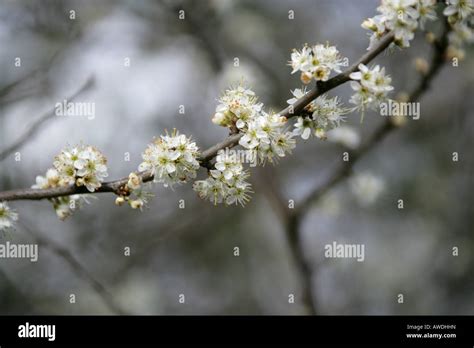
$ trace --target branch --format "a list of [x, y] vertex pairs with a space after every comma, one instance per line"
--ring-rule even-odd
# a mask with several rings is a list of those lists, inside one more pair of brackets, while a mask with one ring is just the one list
[[[30, 126], [26, 132], [6, 148], [0, 152], [0, 161], [2, 161], [32, 138], [32, 137], [40, 128], [46, 122], [51, 119], [55, 116], [55, 109], [54, 107], [42, 115]], [[73, 94], [66, 99], [68, 100], [73, 100], [88, 89], [92, 87], [94, 83], [94, 78], [90, 77], [83, 85], [82, 87]]]
[[[328, 81], [319, 83], [306, 94], [293, 104], [278, 112], [281, 116], [289, 118], [296, 116], [310, 103], [319, 96], [336, 87], [350, 80], [349, 75], [358, 69], [359, 64], [367, 64], [388, 47], [394, 39], [393, 33], [387, 33], [380, 41], [377, 46], [365, 54], [345, 71], [328, 80]], [[37, 200], [77, 194], [81, 194], [90, 193], [84, 187], [71, 186], [48, 189], [23, 189], [0, 192], [0, 201], [25, 200]], [[210, 168], [210, 161], [217, 155], [218, 151], [227, 147], [230, 148], [237, 144], [243, 133], [231, 135], [221, 142], [211, 147], [204, 151], [199, 159], [203, 168]], [[106, 182], [97, 190], [92, 193], [99, 193], [108, 192], [119, 193], [121, 188], [127, 183], [128, 177], [114, 181]], [[138, 174], [142, 177], [142, 182], [147, 182], [153, 180], [153, 175], [147, 171]]]
[[[351, 154], [351, 161], [346, 162], [333, 173], [326, 183], [316, 188], [306, 196], [293, 212], [296, 217], [304, 215], [311, 206], [311, 203], [319, 199], [332, 188], [351, 174], [352, 169], [359, 159], [361, 158], [393, 131], [398, 128], [388, 118], [372, 135], [370, 139], [357, 151]], [[408, 99], [409, 102], [417, 101], [429, 88], [432, 81], [439, 72], [445, 60], [445, 54], [448, 44], [447, 36], [450, 30], [447, 25], [440, 40], [434, 43], [434, 53], [431, 60], [429, 70], [422, 77], [418, 85], [411, 93]]]
[[302, 246], [301, 235], [302, 234], [298, 233], [300, 220], [294, 215], [290, 213], [285, 199], [280, 191], [279, 186], [276, 184], [272, 175], [265, 170], [267, 169], [262, 167], [260, 180], [265, 182], [263, 192], [273, 209], [275, 213], [281, 220], [288, 243], [288, 248], [290, 259], [294, 262], [294, 266], [300, 278], [300, 299], [296, 302], [301, 303], [306, 315], [317, 315], [317, 308], [312, 285], [312, 269], [306, 260]]
[[[308, 211], [312, 203], [319, 199], [332, 188], [350, 175], [355, 164], [360, 158], [371, 150], [376, 144], [380, 142], [390, 133], [397, 128], [391, 121], [387, 120], [373, 133], [371, 137], [356, 153], [352, 154], [352, 160], [347, 162], [337, 170], [324, 185], [317, 187], [307, 195], [305, 199], [293, 210], [290, 216], [287, 220], [286, 229], [290, 250], [298, 269], [302, 276], [302, 302], [310, 314], [317, 314], [317, 305], [313, 289], [312, 281], [314, 272], [312, 266], [306, 258], [304, 254], [304, 243], [300, 229], [300, 225], [303, 217]], [[449, 32], [448, 26], [446, 26], [441, 39], [435, 43], [435, 49], [428, 72], [423, 76], [418, 85], [412, 92], [409, 97], [409, 101], [416, 101], [427, 91], [433, 78], [438, 74], [443, 64], [446, 49], [448, 44], [447, 40], [447, 36]]]
[[33, 238], [37, 244], [45, 247], [62, 259], [67, 263], [76, 274], [87, 282], [95, 293], [101, 298], [103, 302], [109, 309], [113, 313], [122, 315], [127, 314], [116, 302], [112, 296], [107, 290], [104, 285], [92, 276], [89, 272], [74, 256], [69, 250], [50, 239], [42, 236], [34, 232], [22, 222], [21, 224], [24, 228]]
[[[29, 90], [33, 89], [44, 88], [42, 85], [43, 80], [47, 80], [48, 75], [55, 64], [72, 44], [74, 41], [73, 39], [79, 35], [77, 30], [72, 30], [65, 38], [68, 43], [60, 49], [53, 53], [48, 59], [46, 63], [35, 69], [17, 80], [0, 87], [0, 108], [19, 101], [25, 98], [32, 96], [35, 92]], [[23, 87], [35, 79], [40, 80], [33, 87], [29, 86]], [[77, 27], [73, 28], [77, 29]]]
[[[16, 296], [21, 297], [22, 300], [25, 304], [29, 310], [30, 313], [23, 313], [26, 314], [34, 314], [38, 312], [36, 304], [20, 289], [4, 270], [0, 267], [0, 278], [3, 278], [2, 285], [6, 285], [12, 289], [16, 295]], [[2, 293], [2, 296], [5, 296], [5, 293]], [[14, 299], [10, 298], [10, 302]]]
[[[345, 71], [324, 82], [320, 82], [306, 94], [295, 102], [295, 103], [278, 112], [278, 114], [287, 118], [291, 118], [298, 115], [302, 110], [316, 98], [329, 91], [350, 80], [349, 75], [353, 72], [357, 71], [359, 64], [367, 64], [390, 45], [394, 39], [393, 33], [389, 33], [381, 39], [378, 45], [364, 55]], [[217, 155], [218, 151], [227, 147], [235, 146], [243, 135], [242, 133], [230, 136], [222, 142], [213, 146], [202, 153], [201, 160], [203, 164], [207, 164], [211, 159]]]

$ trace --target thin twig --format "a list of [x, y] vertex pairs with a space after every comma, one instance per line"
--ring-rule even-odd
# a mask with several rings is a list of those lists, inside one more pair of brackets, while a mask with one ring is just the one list
[[70, 251], [53, 240], [45, 237], [35, 232], [30, 228], [26, 226], [24, 222], [20, 222], [26, 232], [28, 232], [39, 246], [43, 246], [48, 249], [66, 262], [76, 274], [87, 282], [95, 293], [101, 298], [103, 302], [108, 308], [112, 312], [116, 314], [128, 314], [114, 299], [102, 283], [97, 280], [76, 258]]
[[[25, 303], [30, 310], [30, 314], [35, 314], [36, 309], [36, 305], [30, 299], [15, 283], [4, 270], [0, 267], [0, 278], [3, 278], [4, 280], [3, 284], [5, 284], [12, 288], [17, 296], [21, 297], [23, 302]], [[29, 313], [23, 313], [25, 314], [29, 314]]]
[[[22, 146], [28, 141], [32, 139], [33, 135], [48, 121], [55, 117], [55, 108], [52, 108], [40, 116], [27, 130], [27, 131], [1, 152], [0, 153], [0, 162], [6, 158], [13, 153]], [[94, 78], [90, 77], [77, 91], [67, 98], [67, 100], [71, 101], [75, 99], [80, 95], [93, 86], [94, 82]]]

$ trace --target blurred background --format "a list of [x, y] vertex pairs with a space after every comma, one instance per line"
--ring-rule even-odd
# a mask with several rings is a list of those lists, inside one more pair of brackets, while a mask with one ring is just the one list
[[[65, 221], [58, 220], [49, 201], [21, 201], [10, 204], [21, 216], [15, 231], [2, 235], [2, 242], [39, 243], [39, 261], [0, 259], [0, 314], [472, 314], [474, 310], [474, 234], [473, 87], [474, 56], [471, 48], [457, 68], [447, 64], [421, 99], [421, 118], [392, 133], [357, 162], [351, 175], [309, 205], [295, 226], [288, 222], [288, 206], [292, 200], [296, 208], [312, 190], [324, 184], [341, 163], [344, 147], [332, 141], [299, 140], [293, 155], [272, 166], [252, 168], [253, 198], [245, 208], [215, 206], [197, 197], [189, 184], [170, 190], [156, 184], [154, 198], [143, 212], [115, 206], [113, 195], [103, 194]], [[352, 64], [368, 47], [368, 35], [359, 25], [366, 18], [375, 15], [379, 1], [320, 0], [94, 1], [0, 1], [0, 154], [21, 139], [19, 147], [0, 157], [0, 190], [30, 187], [51, 166], [54, 156], [66, 145], [82, 142], [95, 145], [107, 155], [110, 180], [124, 177], [141, 163], [140, 155], [152, 138], [174, 128], [194, 138], [201, 150], [225, 138], [228, 130], [213, 125], [210, 120], [222, 90], [243, 80], [271, 110], [281, 110], [301, 82], [288, 65], [291, 49], [304, 45], [331, 42]], [[397, 93], [411, 91], [420, 79], [414, 65], [416, 58], [430, 59], [431, 49], [419, 32], [410, 49], [380, 55], [375, 61], [386, 67]], [[95, 103], [95, 117], [55, 117], [51, 111], [55, 104], [79, 92], [75, 101]], [[365, 244], [365, 260], [324, 258], [324, 245], [334, 243]], [[362, 125], [358, 114], [349, 114], [346, 122], [363, 142], [384, 119], [376, 113], [368, 113]], [[347, 104], [352, 91], [347, 83], [328, 93]], [[452, 162], [452, 152], [459, 152], [459, 162]], [[398, 199], [404, 200], [404, 209], [397, 209]], [[179, 209], [179, 200], [185, 200], [185, 209]], [[453, 256], [453, 247], [459, 248], [459, 256]]]

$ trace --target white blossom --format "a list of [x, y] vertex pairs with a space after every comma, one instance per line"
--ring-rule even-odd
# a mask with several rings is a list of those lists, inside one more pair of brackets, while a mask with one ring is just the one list
[[394, 43], [403, 48], [410, 46], [410, 41], [414, 38], [414, 34], [419, 25], [423, 28], [426, 20], [432, 20], [436, 19], [436, 11], [435, 13], [436, 0], [382, 0], [380, 5], [377, 9], [379, 14], [362, 22], [362, 28], [372, 31], [368, 50], [372, 49], [384, 34], [389, 31], [393, 32], [395, 37]]
[[474, 4], [472, 0], [446, 0], [447, 6], [442, 13], [446, 16], [452, 17], [452, 20], [458, 19], [460, 20], [464, 20], [471, 16], [474, 11]]
[[304, 117], [298, 116], [297, 121], [294, 126], [293, 134], [297, 136], [301, 136], [303, 140], [307, 140], [311, 135], [315, 127], [314, 126], [314, 121], [309, 117]]
[[293, 94], [293, 98], [288, 99], [287, 102], [288, 104], [293, 105], [307, 93], [306, 86], [300, 89], [295, 89], [292, 91], [290, 92]]
[[18, 215], [15, 211], [10, 208], [6, 202], [0, 202], [0, 231], [5, 231], [14, 227], [14, 223], [18, 220]]
[[54, 208], [57, 216], [60, 220], [64, 220], [70, 216], [76, 211], [80, 209], [83, 205], [83, 203], [88, 203], [86, 196], [76, 195], [72, 195], [70, 196], [59, 197], [51, 199]]
[[[341, 104], [338, 97], [331, 98], [326, 95], [321, 95], [304, 108], [304, 112], [308, 115], [302, 116], [298, 116], [293, 131], [293, 135], [302, 137], [302, 139], [307, 140], [312, 134], [321, 139], [326, 139], [326, 131], [336, 128], [340, 126], [341, 121], [344, 121], [344, 115], [348, 113], [349, 109], [344, 108]], [[291, 93], [296, 97], [287, 101], [290, 103], [294, 103], [295, 99], [300, 97], [305, 94], [305, 90], [300, 89], [296, 89]]]
[[273, 137], [270, 145], [267, 149], [263, 148], [260, 152], [264, 152], [264, 155], [262, 157], [268, 158], [271, 162], [274, 156], [277, 158], [280, 157], [285, 157], [286, 153], [291, 153], [292, 149], [294, 149], [296, 145], [296, 141], [293, 138], [293, 134], [288, 131], [286, 132], [282, 132], [277, 134]]
[[301, 51], [301, 52], [295, 49], [293, 51], [291, 54], [291, 65], [293, 69], [291, 73], [293, 74], [294, 73], [298, 71], [309, 71], [311, 67], [312, 63], [311, 61], [312, 55], [312, 50], [309, 46], [304, 46]]
[[373, 204], [384, 190], [385, 188], [385, 183], [383, 179], [371, 173], [367, 172], [355, 174], [350, 180], [350, 187], [352, 192], [355, 196], [359, 203], [365, 206]]
[[262, 143], [268, 144], [270, 141], [270, 137], [268, 133], [264, 129], [266, 123], [266, 119], [262, 116], [258, 116], [258, 117], [248, 122], [247, 128], [244, 132], [244, 136], [239, 140], [239, 144], [243, 146], [244, 148], [249, 149], [254, 149]]
[[238, 86], [238, 87], [226, 90], [223, 96], [219, 99], [219, 103], [216, 108], [216, 112], [213, 117], [212, 121], [216, 124], [226, 127], [236, 126], [239, 129], [244, 128], [247, 124], [248, 121], [254, 119], [261, 111], [263, 104], [258, 103], [258, 99], [253, 91], [242, 86]]
[[[57, 197], [49, 199], [52, 204], [59, 219], [63, 220], [72, 215], [74, 211], [78, 210], [82, 207], [84, 203], [89, 203], [87, 199], [89, 195], [71, 195], [69, 196]], [[36, 184], [31, 187], [37, 189], [43, 189], [54, 188], [62, 186], [67, 186], [66, 182], [61, 179], [58, 171], [54, 168], [47, 169], [46, 176], [36, 176]]]
[[422, 30], [423, 29], [427, 20], [433, 21], [437, 19], [437, 17], [435, 9], [436, 4], [436, 0], [418, 0], [417, 9], [417, 10], [419, 14], [419, 24]]
[[341, 66], [345, 65], [345, 61], [340, 55], [335, 46], [318, 44], [310, 47], [306, 45], [299, 51], [295, 49], [291, 55], [291, 60], [289, 63], [293, 69], [292, 74], [301, 71], [301, 79], [304, 84], [308, 84], [313, 79], [317, 81], [327, 81], [332, 71], [341, 72]]
[[93, 192], [101, 186], [101, 184], [108, 175], [106, 163], [107, 161], [104, 155], [94, 147], [80, 144], [82, 145], [71, 147], [66, 147], [60, 154], [56, 156], [53, 165], [56, 170], [59, 177], [58, 185], [61, 186], [74, 184], [77, 186], [85, 186], [89, 192]]
[[[31, 188], [38, 189], [47, 189], [73, 185], [80, 186], [85, 186], [89, 192], [93, 192], [100, 187], [104, 179], [108, 176], [105, 156], [98, 150], [94, 147], [80, 144], [72, 147], [68, 146], [62, 150], [60, 154], [55, 157], [53, 164], [54, 167], [47, 170], [45, 176], [37, 176], [34, 184]], [[58, 217], [63, 220], [72, 215], [74, 211], [80, 209], [84, 203], [89, 203], [88, 199], [89, 195], [77, 195], [72, 195], [52, 198], [48, 200], [52, 203]]]
[[328, 140], [332, 142], [339, 143], [346, 147], [350, 149], [354, 149], [358, 148], [361, 142], [361, 138], [359, 133], [352, 127], [348, 126], [343, 126], [330, 130], [327, 134]]
[[229, 180], [236, 176], [240, 174], [242, 170], [242, 165], [237, 159], [230, 156], [225, 156], [225, 154], [219, 154], [216, 158], [216, 162], [214, 166], [216, 170], [218, 170], [223, 176], [225, 180]]
[[242, 164], [237, 161], [231, 163], [228, 158], [219, 155], [216, 159], [215, 169], [211, 170], [208, 178], [204, 180], [199, 180], [194, 183], [193, 188], [198, 194], [201, 199], [205, 199], [211, 201], [216, 205], [222, 203], [226, 205], [237, 204], [243, 206], [250, 200], [251, 186], [246, 180], [249, 176], [248, 172], [244, 170]]
[[36, 184], [32, 186], [32, 188], [37, 189], [44, 189], [61, 186], [59, 184], [60, 180], [58, 171], [53, 168], [49, 168], [51, 169], [48, 169], [45, 176], [37, 176], [36, 179]]
[[295, 145], [291, 132], [285, 130], [287, 119], [278, 114], [265, 112], [262, 103], [258, 103], [258, 99], [253, 91], [242, 86], [237, 86], [239, 87], [227, 90], [220, 99], [213, 120], [218, 124], [229, 128], [234, 131], [238, 131], [244, 134], [239, 140], [239, 144], [246, 149], [255, 151], [259, 163], [263, 164], [267, 162], [276, 162], [278, 158], [283, 157], [293, 149]]
[[133, 191], [131, 195], [127, 197], [127, 201], [131, 208], [134, 209], [140, 209], [140, 210], [149, 203], [150, 199], [154, 196], [152, 192], [151, 193], [149, 189], [146, 188], [150, 186], [149, 184], [148, 184]]
[[448, 36], [448, 42], [447, 55], [448, 59], [456, 58], [462, 60], [465, 54], [463, 45], [472, 43], [474, 40], [474, 33], [473, 29], [474, 25], [474, 0], [447, 0], [447, 6], [444, 11], [443, 14], [448, 17], [448, 21], [451, 26], [451, 30]]
[[244, 134], [239, 141], [240, 145], [249, 150], [255, 150], [260, 164], [264, 164], [268, 161], [272, 163], [276, 162], [278, 158], [285, 157], [286, 153], [290, 153], [295, 146], [295, 142], [293, 139], [293, 134], [285, 130], [287, 119], [277, 114], [268, 114], [262, 111], [260, 115], [248, 122], [247, 126], [241, 130]]
[[379, 107], [380, 103], [386, 100], [389, 92], [393, 90], [393, 86], [390, 85], [391, 81], [391, 77], [385, 74], [385, 68], [381, 68], [377, 65], [371, 69], [361, 63], [358, 67], [359, 70], [350, 74], [350, 78], [355, 81], [351, 81], [351, 87], [355, 92], [349, 101], [357, 106], [354, 108], [363, 112], [368, 108], [374, 110]]
[[143, 161], [138, 168], [140, 172], [150, 170], [154, 177], [154, 182], [159, 182], [164, 184], [164, 186], [172, 186], [177, 183], [184, 183], [196, 177], [196, 173], [200, 166], [197, 158], [199, 154], [199, 150], [195, 143], [189, 138], [175, 130], [170, 134], [163, 135], [156, 139], [150, 144], [142, 155]]

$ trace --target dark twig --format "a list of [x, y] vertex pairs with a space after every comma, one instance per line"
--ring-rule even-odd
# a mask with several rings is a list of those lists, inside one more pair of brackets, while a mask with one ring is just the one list
[[51, 239], [45, 237], [35, 232], [30, 228], [26, 226], [24, 222], [19, 223], [24, 227], [25, 231], [28, 232], [39, 246], [43, 246], [48, 249], [66, 262], [77, 275], [86, 281], [97, 295], [101, 298], [103, 302], [108, 308], [112, 312], [116, 314], [127, 314], [115, 300], [102, 283], [97, 280], [76, 258], [69, 250]]
[[[40, 116], [27, 130], [27, 131], [1, 152], [0, 153], [0, 162], [6, 158], [13, 153], [22, 146], [28, 141], [31, 140], [35, 133], [48, 121], [55, 117], [55, 108], [52, 108]], [[66, 99], [69, 101], [71, 101], [75, 99], [81, 94], [93, 86], [94, 82], [93, 77], [90, 77], [83, 85], [82, 87], [73, 94]]]

